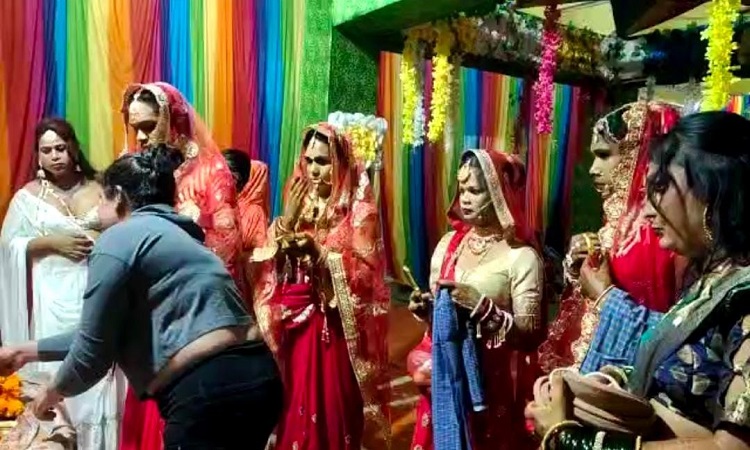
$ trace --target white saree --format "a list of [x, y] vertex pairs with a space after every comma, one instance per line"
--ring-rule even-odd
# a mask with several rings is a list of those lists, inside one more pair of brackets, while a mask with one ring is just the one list
[[[35, 196], [25, 189], [21, 189], [13, 197], [3, 224], [0, 236], [0, 334], [3, 345], [20, 343], [74, 330], [77, 326], [80, 318], [87, 279], [86, 261], [77, 263], [56, 254], [32, 261], [27, 260], [27, 247], [30, 241], [38, 237], [57, 234], [81, 235], [85, 231], [74, 218], [65, 215], [51, 205]], [[78, 450], [117, 450], [120, 424], [126, 390], [126, 381], [119, 370], [112, 370], [106, 377], [85, 393], [65, 400], [65, 405], [77, 434]], [[24, 370], [47, 372], [53, 375], [61, 363], [40, 363]], [[31, 317], [28, 313], [28, 300], [31, 296]]]

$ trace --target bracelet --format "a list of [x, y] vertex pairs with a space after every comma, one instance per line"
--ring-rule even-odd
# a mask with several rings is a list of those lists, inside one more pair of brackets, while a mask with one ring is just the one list
[[601, 303], [615, 287], [613, 284], [609, 286], [597, 297], [597, 298], [594, 303], [593, 307], [598, 311], [600, 311], [599, 305], [601, 304]]
[[[477, 303], [473, 309], [470, 314], [470, 318], [474, 318], [478, 314], [480, 310], [488, 299], [486, 296], [482, 295], [480, 299]], [[492, 308], [487, 308], [490, 309]]]
[[480, 323], [485, 322], [491, 315], [491, 314], [495, 311], [496, 307], [492, 301], [490, 300], [488, 305], [484, 314], [479, 320]]
[[579, 450], [583, 449], [600, 450], [640, 450], [641, 446], [641, 437], [626, 434], [616, 433], [610, 433], [589, 427], [580, 426], [576, 428], [570, 427], [566, 427], [558, 432], [554, 444], [555, 450]]
[[572, 420], [566, 420], [561, 422], [560, 422], [550, 428], [545, 434], [542, 440], [541, 447], [542, 450], [547, 450], [552, 448], [549, 445], [553, 439], [557, 437], [565, 428], [571, 428], [575, 427], [582, 428], [582, 426], [579, 422]]

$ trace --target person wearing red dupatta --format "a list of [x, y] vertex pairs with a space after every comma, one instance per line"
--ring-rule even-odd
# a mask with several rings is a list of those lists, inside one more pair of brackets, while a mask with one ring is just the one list
[[327, 123], [312, 126], [304, 131], [300, 158], [285, 189], [285, 214], [274, 221], [270, 228], [266, 246], [254, 252], [254, 307], [258, 323], [266, 340], [274, 351], [281, 369], [287, 395], [281, 420], [277, 430], [275, 448], [286, 450], [328, 450], [361, 449], [365, 423], [371, 423], [389, 448], [387, 353], [386, 344], [389, 296], [384, 280], [385, 271], [378, 212], [366, 171], [355, 160], [348, 140]]
[[[430, 281], [433, 293], [415, 292], [409, 307], [419, 319], [429, 320], [431, 302], [438, 287], [448, 287], [460, 310], [477, 324], [477, 338], [480, 349], [479, 366], [487, 409], [470, 414], [470, 432], [474, 450], [518, 450], [535, 447], [526, 432], [523, 417], [524, 399], [536, 372], [528, 363], [524, 352], [533, 349], [543, 333], [542, 325], [544, 268], [532, 230], [526, 224], [524, 212], [525, 168], [517, 157], [500, 152], [469, 150], [463, 155], [458, 175], [458, 189], [448, 214], [453, 230], [442, 238], [432, 256]], [[417, 420], [412, 445], [412, 450], [428, 450], [434, 448], [430, 387], [432, 370], [431, 357], [431, 338], [429, 330], [423, 341], [408, 355], [407, 362], [408, 370], [422, 392], [417, 408]]]
[[243, 247], [243, 251], [248, 252], [263, 245], [268, 227], [269, 207], [269, 173], [267, 165], [260, 161], [252, 160], [250, 164], [250, 171], [248, 181], [242, 188], [238, 189], [237, 210]]
[[[590, 173], [604, 201], [605, 226], [596, 233], [588, 233], [573, 237], [565, 265], [567, 284], [556, 319], [550, 326], [548, 338], [542, 345], [539, 353], [543, 371], [548, 372], [561, 367], [578, 367], [584, 372], [595, 371], [605, 365], [628, 365], [629, 355], [634, 354], [637, 338], [616, 335], [613, 330], [606, 342], [592, 344], [595, 334], [606, 334], [596, 330], [601, 320], [599, 316], [606, 295], [587, 299], [581, 292], [579, 278], [581, 265], [588, 255], [593, 255], [602, 267], [611, 269], [612, 279], [618, 289], [629, 294], [638, 303], [654, 311], [666, 312], [676, 300], [681, 285], [683, 264], [675, 254], [660, 247], [656, 236], [649, 223], [641, 217], [646, 201], [645, 184], [650, 143], [655, 137], [665, 134], [679, 119], [679, 113], [673, 106], [660, 102], [639, 101], [625, 105], [598, 120], [594, 128], [591, 149], [595, 157]], [[620, 321], [632, 318], [619, 317]]]
[[[132, 84], [126, 89], [121, 109], [126, 127], [132, 129], [134, 133], [128, 133], [125, 152], [138, 150], [149, 145], [167, 144], [182, 150], [184, 161], [175, 173], [178, 196], [176, 207], [177, 211], [192, 218], [205, 232], [205, 244], [221, 258], [239, 285], [243, 285], [238, 266], [241, 244], [235, 216], [236, 194], [233, 177], [215, 142], [190, 105], [176, 88], [166, 83], [158, 82], [147, 84]], [[141, 402], [130, 389], [126, 401], [120, 450], [161, 450], [163, 425], [156, 403], [150, 401]]]

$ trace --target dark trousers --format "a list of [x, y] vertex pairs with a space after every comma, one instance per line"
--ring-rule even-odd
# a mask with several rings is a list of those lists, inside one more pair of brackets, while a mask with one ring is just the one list
[[269, 349], [263, 343], [248, 343], [221, 352], [199, 363], [159, 392], [155, 397], [166, 424], [164, 432], [164, 450], [263, 450], [280, 417], [283, 399], [282, 385], [277, 367]]

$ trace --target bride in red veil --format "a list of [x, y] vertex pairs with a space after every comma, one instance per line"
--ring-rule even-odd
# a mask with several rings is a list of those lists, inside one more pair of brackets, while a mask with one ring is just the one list
[[287, 394], [281, 421], [277, 430], [276, 448], [283, 450], [331, 450], [360, 449], [367, 424], [387, 443], [390, 439], [390, 426], [388, 418], [387, 333], [389, 297], [384, 280], [384, 264], [378, 212], [367, 173], [355, 159], [348, 139], [326, 122], [308, 128], [304, 132], [298, 163], [285, 188], [285, 214], [272, 222], [265, 246], [253, 253], [254, 307], [258, 323], [280, 366]]
[[646, 201], [645, 183], [648, 166], [650, 142], [657, 136], [665, 134], [679, 120], [679, 113], [671, 104], [641, 101], [625, 105], [599, 119], [594, 126], [591, 148], [595, 158], [590, 172], [603, 198], [605, 225], [596, 234], [590, 233], [573, 237], [566, 261], [566, 276], [568, 283], [555, 320], [550, 326], [548, 338], [540, 348], [540, 361], [545, 372], [561, 367], [575, 366], [585, 372], [594, 371], [606, 364], [627, 365], [622, 356], [636, 345], [632, 342], [621, 342], [617, 349], [598, 348], [592, 352], [592, 340], [599, 322], [599, 311], [603, 303], [596, 305], [598, 299], [585, 298], [580, 291], [578, 270], [587, 252], [586, 246], [600, 248], [610, 267], [614, 284], [651, 310], [666, 312], [676, 300], [681, 283], [683, 264], [674, 253], [661, 248], [649, 223], [640, 217]]
[[[241, 240], [235, 215], [236, 196], [234, 179], [222, 155], [207, 129], [183, 96], [175, 87], [163, 82], [144, 84], [132, 84], [125, 91], [122, 108], [125, 125], [129, 130], [125, 151], [135, 151], [147, 145], [167, 144], [181, 150], [185, 160], [175, 173], [178, 193], [176, 208], [180, 213], [191, 217], [205, 231], [205, 244], [221, 258], [239, 285], [243, 285], [238, 260], [241, 250]], [[162, 434], [163, 424], [155, 402], [140, 402], [130, 390], [126, 402], [120, 450], [160, 450], [162, 446]]]

